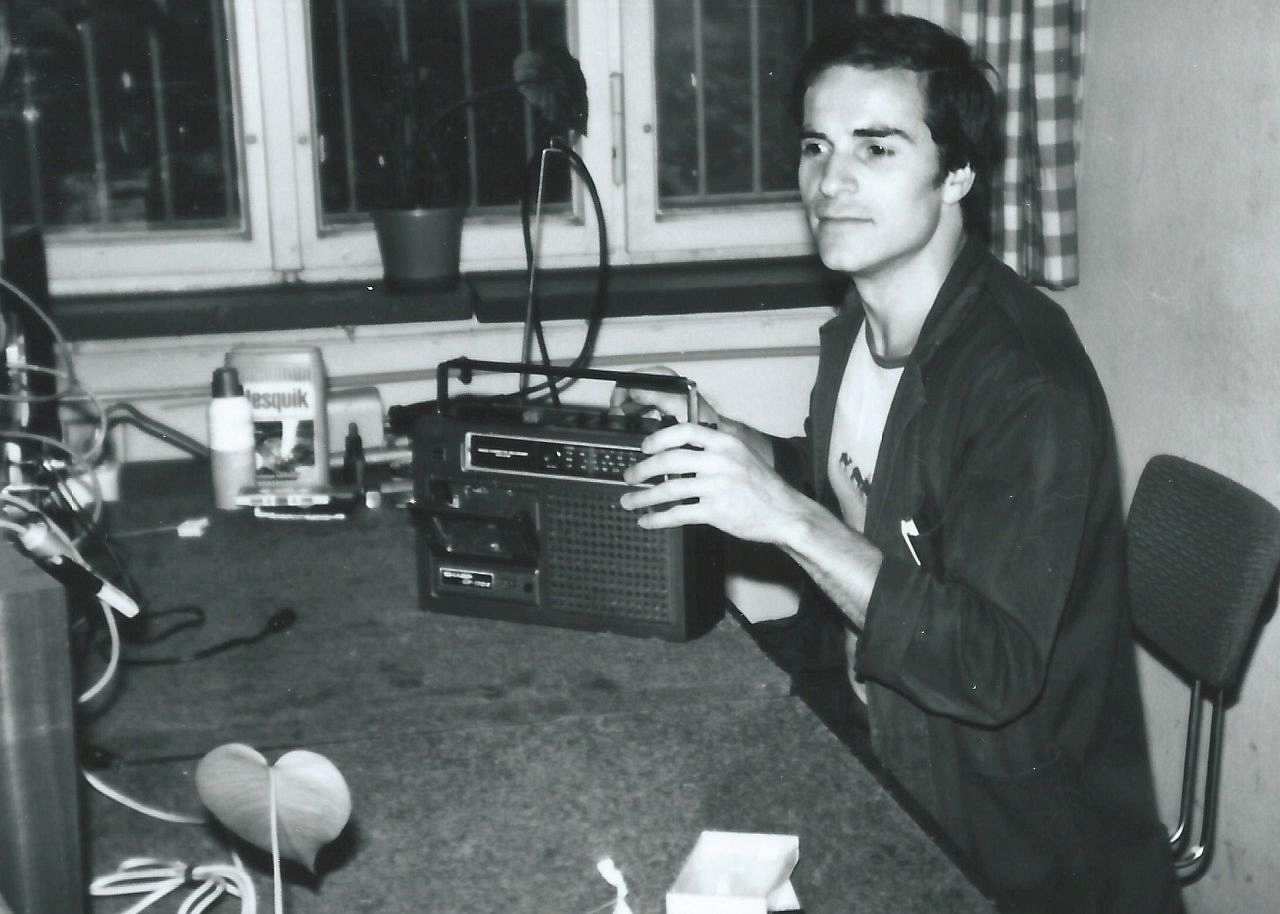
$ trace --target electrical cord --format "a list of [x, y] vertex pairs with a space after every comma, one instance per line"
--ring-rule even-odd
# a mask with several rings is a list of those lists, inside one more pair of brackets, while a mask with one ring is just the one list
[[182, 862], [143, 857], [130, 858], [121, 862], [114, 873], [95, 878], [90, 885], [91, 896], [100, 897], [145, 894], [144, 898], [119, 914], [137, 914], [186, 885], [196, 886], [177, 910], [177, 914], [201, 914], [227, 894], [241, 898], [241, 914], [257, 914], [256, 892], [251, 878], [240, 857], [232, 852], [232, 863], [189, 866]]
[[117, 402], [108, 407], [108, 424], [128, 423], [153, 436], [174, 446], [199, 459], [209, 460], [211, 452], [209, 447], [174, 428], [163, 423], [143, 413], [131, 404], [126, 402]]
[[179, 616], [184, 618], [153, 634], [131, 634], [129, 638], [130, 643], [148, 645], [161, 643], [181, 631], [201, 627], [207, 620], [204, 610], [196, 606], [181, 606], [167, 610], [147, 612], [147, 618], [149, 622], [168, 616]]
[[[525, 334], [526, 341], [531, 333], [537, 337], [543, 365], [550, 365], [534, 283], [536, 264], [531, 225], [531, 188], [535, 171], [538, 175], [538, 203], [540, 207], [541, 160], [544, 153], [551, 152], [564, 156], [571, 168], [582, 180], [592, 201], [597, 223], [598, 261], [595, 292], [582, 345], [569, 367], [575, 369], [585, 367], [590, 361], [607, 306], [610, 269], [608, 254], [607, 230], [598, 190], [584, 161], [558, 137], [552, 137], [547, 148], [530, 159], [521, 202], [521, 219], [530, 289]], [[558, 382], [546, 381], [530, 386], [522, 386], [519, 391], [501, 397], [528, 398], [530, 394], [545, 390], [558, 405], [558, 393], [574, 382], [571, 377]]]
[[[256, 644], [268, 637], [286, 632], [297, 622], [297, 612], [288, 606], [273, 612], [260, 631], [252, 635], [234, 637], [186, 654], [148, 657], [134, 654], [122, 656], [120, 663], [127, 665], [175, 665], [202, 660], [235, 648]], [[167, 612], [182, 612], [197, 614], [199, 618], [176, 624], [161, 634], [150, 639], [145, 643], [156, 643], [182, 630], [204, 624], [204, 612], [196, 607], [184, 607]], [[152, 618], [165, 613], [151, 614]]]
[[586, 186], [591, 197], [597, 220], [598, 265], [596, 289], [584, 339], [578, 355], [571, 364], [572, 369], [586, 367], [594, 354], [595, 345], [608, 303], [608, 286], [610, 275], [607, 234], [603, 210], [598, 190], [584, 161], [571, 148], [559, 148], [560, 152], [565, 155]]
[[74, 378], [74, 373], [71, 369], [72, 361], [70, 355], [70, 348], [63, 333], [46, 311], [31, 298], [27, 293], [4, 277], [0, 275], [0, 286], [6, 289], [21, 301], [48, 328], [59, 350], [64, 357], [69, 372]]
[[23, 499], [0, 492], [0, 503], [35, 515], [35, 519], [20, 523], [10, 520], [9, 524], [19, 528], [15, 540], [24, 552], [33, 557], [39, 566], [66, 585], [94, 593], [98, 598], [109, 633], [110, 647], [107, 666], [98, 680], [78, 697], [78, 703], [87, 704], [100, 694], [115, 677], [121, 653], [119, 629], [114, 618], [114, 610], [131, 617], [140, 610], [131, 597], [94, 572], [66, 532], [40, 509]]
[[[536, 338], [540, 359], [544, 367], [551, 364], [542, 321], [541, 310], [535, 287], [536, 257], [531, 229], [534, 185], [541, 185], [542, 160], [548, 152], [564, 156], [571, 168], [582, 180], [591, 199], [596, 217], [598, 241], [598, 263], [595, 291], [582, 346], [568, 367], [575, 369], [583, 368], [590, 362], [608, 304], [610, 270], [606, 224], [598, 190], [584, 161], [558, 137], [552, 137], [548, 146], [531, 157], [526, 170], [521, 200], [521, 219], [529, 287], [522, 354], [528, 351], [530, 342]], [[523, 375], [517, 391], [486, 397], [488, 401], [529, 400], [537, 393], [559, 406], [559, 393], [575, 382], [574, 378], [550, 379], [530, 385]], [[416, 416], [436, 414], [440, 405], [432, 400], [415, 403], [390, 406], [387, 417], [391, 428], [407, 434]]]
[[[526, 170], [521, 199], [521, 223], [526, 266], [527, 288], [526, 310], [522, 334], [521, 363], [528, 363], [531, 337], [536, 337], [543, 366], [550, 367], [551, 361], [542, 324], [540, 304], [536, 289], [537, 259], [540, 245], [536, 244], [532, 231], [534, 224], [538, 228], [537, 242], [541, 241], [541, 209], [547, 158], [555, 150], [553, 145], [549, 145], [530, 158]], [[546, 387], [555, 406], [560, 406], [557, 387], [549, 383]], [[527, 397], [529, 389], [527, 373], [520, 376], [519, 391]], [[531, 218], [530, 209], [530, 188], [536, 186], [536, 209]]]
[[96, 474], [91, 470], [82, 476], [90, 497], [88, 506], [83, 505], [65, 475], [50, 471], [51, 482], [49, 488], [49, 494], [52, 498], [61, 502], [69, 521], [80, 526], [80, 531], [73, 534], [73, 541], [82, 546], [99, 530], [105, 503], [100, 482]]
[[204, 825], [207, 819], [202, 816], [194, 816], [170, 812], [150, 806], [128, 796], [103, 782], [99, 777], [82, 767], [81, 773], [85, 780], [98, 792], [124, 806], [149, 817], [174, 824]]
[[[78, 449], [57, 438], [24, 428], [0, 428], [0, 439], [38, 446], [43, 456], [33, 462], [37, 474], [51, 473], [55, 478], [64, 470], [70, 475], [87, 476], [94, 488], [93, 523], [97, 522], [101, 508], [93, 469], [102, 456], [108, 434], [106, 414], [95, 395], [80, 382], [76, 374], [71, 351], [65, 336], [47, 311], [18, 286], [0, 275], [0, 285], [20, 301], [49, 331], [54, 349], [63, 362], [62, 369], [14, 361], [5, 365], [5, 371], [17, 374], [42, 374], [51, 376], [61, 382], [53, 392], [39, 392], [1, 393], [0, 401], [27, 405], [56, 402], [66, 405], [88, 403], [94, 424], [94, 432], [87, 447]], [[65, 468], [47, 453], [51, 450], [66, 457]], [[10, 340], [8, 325], [2, 328], [6, 347]], [[28, 457], [24, 455], [19, 459], [26, 461]]]

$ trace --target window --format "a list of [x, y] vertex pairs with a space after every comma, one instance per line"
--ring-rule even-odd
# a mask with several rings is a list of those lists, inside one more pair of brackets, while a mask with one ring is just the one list
[[844, 0], [751, 0], [741, 3], [715, 3], [708, 0], [656, 0], [651, 4], [623, 4], [623, 66], [627, 79], [626, 129], [628, 245], [634, 259], [720, 259], [761, 252], [780, 256], [810, 251], [809, 236], [794, 193], [795, 133], [788, 98], [796, 62], [815, 30], [865, 4]]
[[[786, 104], [794, 62], [813, 31], [855, 5], [851, 0], [322, 0], [283, 3], [240, 0], [12, 0], [1, 5], [0, 133], [4, 142], [0, 210], [6, 224], [38, 224], [46, 231], [54, 294], [254, 285], [285, 281], [351, 281], [377, 278], [381, 268], [367, 212], [379, 203], [392, 126], [383, 109], [398, 72], [418, 73], [442, 103], [510, 80], [510, 61], [522, 47], [562, 43], [579, 59], [589, 88], [590, 118], [578, 149], [600, 190], [615, 263], [797, 254], [810, 249], [793, 189], [795, 138]], [[460, 111], [455, 150], [470, 207], [462, 257], [467, 270], [518, 268], [524, 265], [517, 206], [526, 162], [543, 144], [537, 118], [510, 92]], [[596, 238], [592, 207], [564, 169], [549, 176], [541, 262], [562, 266], [594, 263]]]
[[[524, 162], [546, 143], [531, 111], [516, 92], [503, 90], [512, 84], [511, 62], [524, 48], [566, 44], [564, 0], [526, 0], [522, 3], [443, 0], [393, 4], [355, 0], [313, 0], [311, 7], [311, 59], [314, 84], [322, 231], [365, 218], [370, 207], [385, 204], [386, 173], [397, 144], [402, 96], [416, 96], [412, 110], [427, 124], [438, 120], [445, 164], [464, 187], [459, 199], [474, 210], [486, 209], [507, 212], [520, 200]], [[549, 197], [560, 202], [568, 201], [568, 171], [559, 158]], [[477, 103], [457, 108], [457, 101], [478, 96]]]

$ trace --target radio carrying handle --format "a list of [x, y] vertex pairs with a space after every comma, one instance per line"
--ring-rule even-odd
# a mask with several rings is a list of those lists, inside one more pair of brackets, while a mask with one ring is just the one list
[[635, 372], [627, 372], [553, 366], [538, 364], [474, 360], [464, 356], [439, 363], [437, 371], [437, 405], [442, 410], [449, 399], [448, 388], [450, 374], [456, 371], [462, 384], [470, 384], [474, 372], [510, 373], [524, 375], [542, 375], [548, 378], [569, 378], [610, 381], [628, 387], [658, 392], [683, 394], [686, 398], [686, 420], [695, 424], [698, 420], [698, 397], [696, 385], [692, 380], [681, 376]]

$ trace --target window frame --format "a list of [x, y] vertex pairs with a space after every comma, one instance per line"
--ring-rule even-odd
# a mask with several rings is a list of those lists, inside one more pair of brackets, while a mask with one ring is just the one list
[[[625, 139], [627, 179], [625, 183], [628, 241], [632, 262], [678, 260], [721, 260], [763, 256], [782, 257], [810, 254], [814, 249], [799, 201], [729, 207], [721, 206], [662, 212], [658, 191], [658, 143], [655, 56], [656, 25], [653, 3], [623, 3], [621, 27], [628, 40], [623, 45], [622, 71], [626, 74]], [[751, 239], [731, 243], [728, 238]]]
[[[51, 293], [56, 296], [92, 293], [126, 293], [141, 290], [170, 291], [269, 284], [281, 281], [279, 270], [274, 266], [271, 221], [274, 211], [266, 205], [272, 188], [269, 144], [277, 139], [270, 126], [281, 113], [266, 106], [263, 95], [246, 89], [281, 78], [276, 58], [261, 53], [259, 21], [270, 18], [279, 6], [222, 0], [227, 16], [227, 34], [236, 68], [231, 81], [232, 104], [239, 127], [236, 138], [243, 183], [241, 190], [242, 232], [233, 235], [223, 230], [146, 233], [121, 233], [113, 238], [90, 232], [59, 233], [45, 237]], [[210, 270], [210, 263], [219, 265], [216, 272]]]
[[[373, 279], [381, 276], [381, 263], [372, 226], [366, 223], [321, 230], [319, 218], [319, 163], [313, 141], [315, 112], [308, 17], [299, 2], [292, 5], [286, 34], [280, 37], [289, 43], [290, 77], [298, 152], [294, 158], [294, 179], [297, 189], [301, 279], [318, 282]], [[607, 182], [612, 152], [606, 125], [609, 108], [609, 45], [608, 41], [584, 40], [584, 36], [608, 33], [610, 23], [606, 4], [568, 1], [569, 44], [583, 69], [588, 89], [588, 109], [592, 113], [588, 135], [581, 138], [577, 149], [599, 189], [607, 229], [618, 223], [617, 196]], [[571, 213], [544, 218], [539, 263], [556, 266], [581, 265], [596, 260], [597, 232], [592, 204], [578, 181], [574, 181]], [[463, 272], [525, 268], [521, 227], [517, 218], [478, 214], [468, 216], [464, 230], [461, 265]], [[610, 247], [617, 251], [616, 239], [610, 239]]]
[[[192, 291], [287, 283], [363, 283], [381, 277], [381, 264], [371, 223], [321, 230], [318, 211], [319, 187], [309, 32], [310, 6], [305, 0], [271, 3], [222, 0], [236, 69], [231, 82], [243, 187], [244, 233], [235, 237], [209, 232], [141, 233], [106, 239], [88, 234], [48, 236], [50, 290], [55, 296]], [[577, 149], [597, 185], [609, 238], [610, 261], [617, 265], [794, 257], [813, 252], [799, 203], [658, 212], [657, 151], [653, 3], [633, 0], [566, 0], [570, 47], [582, 66], [588, 89], [590, 124]], [[548, 268], [592, 266], [598, 258], [594, 209], [580, 181], [574, 181], [571, 211], [543, 218], [539, 263]], [[525, 269], [519, 218], [477, 213], [468, 217], [463, 237], [462, 270], [467, 273]]]

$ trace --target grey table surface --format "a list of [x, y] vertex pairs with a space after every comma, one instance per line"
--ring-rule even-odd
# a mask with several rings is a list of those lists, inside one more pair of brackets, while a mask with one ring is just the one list
[[[610, 856], [627, 877], [634, 914], [658, 914], [682, 862], [703, 829], [798, 835], [800, 853], [792, 880], [805, 912], [989, 912], [992, 907], [885, 788], [790, 689], [790, 681], [730, 614], [703, 637], [684, 643], [422, 612], [417, 605], [413, 532], [403, 511], [389, 508], [339, 524], [273, 522], [210, 512], [202, 486], [172, 488], [113, 507], [109, 520], [115, 549], [159, 630], [176, 617], [158, 615], [181, 606], [199, 608], [206, 622], [153, 645], [125, 643], [130, 656], [178, 655], [259, 630], [270, 613], [291, 607], [299, 619], [286, 633], [184, 664], [126, 666], [109, 698], [85, 722], [82, 739], [114, 760], [98, 774], [114, 787], [161, 809], [200, 813], [192, 775], [201, 756], [223, 742], [248, 742], [271, 760], [293, 747], [317, 751], [334, 761], [350, 786], [355, 810], [346, 832], [321, 853], [317, 874], [287, 868], [287, 912], [582, 912], [608, 909], [612, 891], [594, 869], [600, 858]], [[93, 873], [107, 873], [128, 856], [158, 856], [196, 863], [226, 860], [232, 847], [245, 854], [259, 889], [259, 910], [271, 910], [270, 858], [233, 841], [217, 825], [181, 826], [151, 820], [91, 792], [87, 800], [85, 845]], [[179, 540], [173, 533], [129, 534], [199, 513], [213, 514], [205, 537]], [[124, 911], [127, 899], [97, 899], [94, 914]]]

